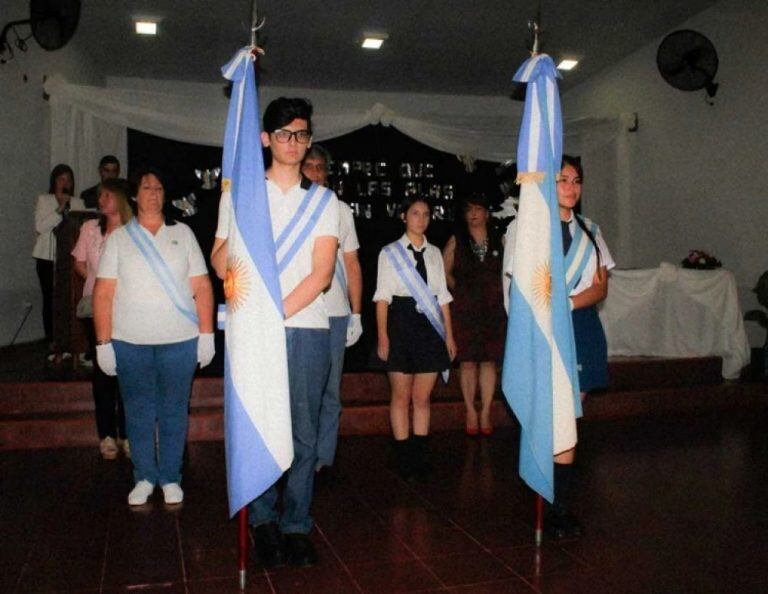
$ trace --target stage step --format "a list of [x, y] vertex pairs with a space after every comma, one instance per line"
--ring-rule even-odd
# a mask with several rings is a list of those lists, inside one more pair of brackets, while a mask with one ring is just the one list
[[[760, 405], [766, 402], [766, 386], [758, 384], [722, 384], [719, 358], [672, 360], [646, 359], [611, 360], [612, 387], [609, 391], [591, 396], [585, 406], [586, 419], [603, 419], [659, 413], [663, 414], [705, 409]], [[17, 449], [95, 445], [96, 439], [90, 381], [45, 382], [0, 382], [0, 449]], [[341, 420], [341, 435], [389, 433], [389, 388], [386, 375], [379, 373], [350, 373], [343, 376], [342, 387], [344, 410]], [[191, 399], [189, 439], [193, 441], [219, 440], [223, 438], [222, 398], [222, 378], [200, 377], [195, 380]], [[458, 374], [455, 370], [447, 386], [440, 381], [433, 394], [432, 427], [434, 431], [461, 429], [464, 423], [464, 407], [461, 401]], [[500, 396], [494, 403], [493, 418], [495, 426], [509, 425], [515, 422]]]

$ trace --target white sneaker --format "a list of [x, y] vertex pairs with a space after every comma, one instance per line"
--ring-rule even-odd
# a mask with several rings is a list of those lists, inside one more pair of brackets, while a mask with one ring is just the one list
[[182, 502], [184, 497], [183, 491], [178, 483], [170, 483], [162, 486], [164, 498], [166, 504], [178, 504]]
[[103, 439], [100, 443], [100, 452], [103, 459], [108, 460], [112, 460], [116, 459], [118, 453], [118, 449], [117, 444], [114, 438], [108, 436]]
[[128, 496], [128, 505], [135, 506], [144, 505], [154, 490], [154, 485], [146, 480], [142, 480], [137, 483]]

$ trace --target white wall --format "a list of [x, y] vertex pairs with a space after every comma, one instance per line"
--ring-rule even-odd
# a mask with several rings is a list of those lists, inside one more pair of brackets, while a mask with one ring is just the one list
[[[564, 95], [563, 101], [565, 117], [601, 116], [625, 112], [638, 112], [640, 129], [628, 137], [630, 168], [630, 235], [625, 241], [630, 258], [617, 258], [623, 267], [652, 267], [663, 261], [679, 262], [692, 249], [702, 248], [717, 256], [736, 276], [743, 307], [758, 306], [751, 291], [760, 273], [768, 268], [768, 198], [765, 187], [768, 123], [768, 3], [764, 0], [723, 0], [675, 29], [690, 28], [705, 34], [714, 44], [719, 54], [719, 69], [716, 80], [721, 85], [712, 107], [704, 102], [704, 92], [682, 92], [668, 85], [656, 70], [655, 57], [660, 38]], [[751, 345], [763, 344], [764, 334], [748, 322]], [[585, 206], [589, 200], [589, 169], [601, 167], [599, 163], [586, 163]]]
[[[25, 302], [31, 302], [34, 308], [16, 341], [23, 342], [42, 337], [41, 298], [33, 260], [31, 254], [35, 239], [34, 224], [34, 208], [37, 195], [48, 190], [49, 156], [48, 104], [42, 97], [42, 81], [44, 76], [57, 73], [65, 75], [69, 80], [92, 84], [100, 82], [88, 58], [78, 54], [69, 46], [54, 52], [43, 51], [33, 40], [29, 40], [29, 49], [26, 53], [15, 51], [15, 57], [5, 65], [0, 65], [0, 121], [0, 345], [8, 344], [22, 320]], [[29, 4], [28, 0], [3, 0], [0, 10], [0, 27], [8, 21], [28, 18]], [[28, 32], [28, 28], [21, 26], [19, 31]], [[84, 187], [76, 181], [78, 191]]]

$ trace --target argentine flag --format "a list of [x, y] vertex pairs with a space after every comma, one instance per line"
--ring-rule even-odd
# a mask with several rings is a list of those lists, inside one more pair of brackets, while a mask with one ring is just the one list
[[286, 346], [281, 292], [267, 195], [260, 137], [259, 112], [252, 49], [244, 47], [222, 70], [223, 76], [233, 82], [225, 134], [223, 157], [222, 202], [231, 202], [227, 241], [228, 255], [227, 272], [224, 284], [227, 306], [225, 333], [225, 441], [230, 516], [234, 514], [274, 484], [291, 464], [293, 455]]
[[553, 455], [574, 447], [577, 441], [576, 418], [581, 415], [575, 346], [569, 302], [566, 288], [563, 249], [556, 186], [562, 155], [562, 122], [556, 78], [558, 74], [552, 59], [543, 53], [526, 60], [515, 75], [514, 80], [527, 83], [526, 98], [517, 154], [518, 182], [521, 186], [509, 294], [509, 317], [501, 387], [521, 426], [520, 475], [529, 486], [550, 502], [554, 500]]

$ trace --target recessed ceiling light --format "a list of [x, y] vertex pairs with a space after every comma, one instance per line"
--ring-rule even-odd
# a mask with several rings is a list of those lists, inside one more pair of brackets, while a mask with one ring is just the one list
[[365, 49], [371, 49], [376, 50], [380, 49], [384, 42], [384, 38], [380, 37], [366, 37], [363, 41], [361, 47]]
[[570, 71], [578, 64], [578, 60], [570, 59], [562, 59], [557, 66], [558, 69], [566, 71]]
[[137, 34], [146, 35], [157, 35], [157, 23], [149, 21], [135, 21], [135, 30]]

